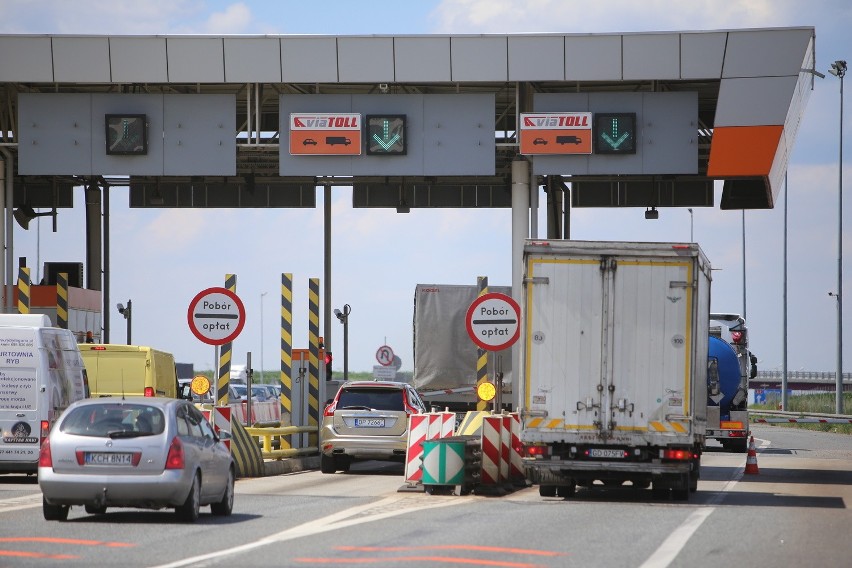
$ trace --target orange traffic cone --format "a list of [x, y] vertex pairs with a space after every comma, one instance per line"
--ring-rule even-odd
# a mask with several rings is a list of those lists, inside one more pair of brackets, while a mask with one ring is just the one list
[[746, 464], [744, 474], [758, 474], [759, 472], [757, 461], [755, 445], [753, 435], [750, 440], [747, 456]]

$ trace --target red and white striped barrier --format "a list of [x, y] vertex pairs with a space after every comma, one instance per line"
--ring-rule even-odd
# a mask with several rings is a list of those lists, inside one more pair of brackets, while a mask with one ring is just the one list
[[427, 440], [429, 432], [430, 415], [426, 414], [412, 414], [409, 418], [409, 425], [406, 458], [405, 475], [405, 481], [412, 483], [420, 482], [422, 478], [422, 472], [420, 468], [422, 453], [423, 453], [422, 442]]
[[481, 445], [481, 483], [485, 485], [494, 485], [500, 482], [501, 459], [502, 447], [501, 433], [503, 421], [501, 416], [487, 416], [483, 418], [482, 426]]
[[520, 437], [521, 425], [520, 414], [516, 412], [509, 414], [510, 420], [510, 448], [509, 471], [509, 479], [513, 481], [525, 479], [525, 474], [523, 462], [523, 446]]
[[406, 456], [405, 481], [411, 483], [419, 483], [422, 479], [421, 461], [423, 450], [422, 445], [424, 441], [438, 439], [454, 435], [455, 414], [451, 412], [438, 412], [423, 414], [412, 414], [409, 418], [409, 427]]
[[852, 424], [852, 419], [840, 418], [770, 418], [762, 419], [756, 418], [752, 421], [756, 423], [817, 423], [840, 424]]
[[232, 431], [231, 424], [231, 407], [226, 406], [224, 407], [215, 407], [213, 414], [213, 422], [214, 430], [218, 433], [227, 432], [228, 436], [223, 441], [228, 449], [230, 450], [231, 446], [230, 439], [230, 435]]
[[501, 483], [510, 480], [510, 464], [511, 442], [511, 423], [512, 419], [509, 415], [505, 414], [501, 416], [502, 420], [501, 425], [501, 451], [500, 474]]

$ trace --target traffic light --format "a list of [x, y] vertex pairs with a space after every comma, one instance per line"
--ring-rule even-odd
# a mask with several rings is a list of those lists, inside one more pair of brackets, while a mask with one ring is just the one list
[[333, 357], [331, 351], [326, 351], [324, 356], [325, 368], [325, 379], [328, 381], [332, 379], [332, 365]]

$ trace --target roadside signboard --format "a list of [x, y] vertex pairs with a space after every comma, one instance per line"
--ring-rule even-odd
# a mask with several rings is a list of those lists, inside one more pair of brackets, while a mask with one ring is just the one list
[[362, 151], [362, 134], [361, 115], [357, 113], [291, 113], [289, 124], [289, 151], [291, 155], [360, 155]]
[[383, 345], [377, 350], [376, 355], [376, 360], [383, 366], [391, 367], [393, 363], [394, 359], [394, 353], [392, 349], [388, 345]]
[[245, 323], [245, 311], [243, 303], [235, 293], [225, 288], [213, 287], [199, 292], [190, 303], [187, 314], [187, 318], [190, 329], [197, 338], [203, 342], [212, 345], [221, 345], [233, 341], [241, 332]]
[[379, 365], [373, 365], [373, 376], [375, 379], [392, 380], [396, 378], [397, 371], [394, 367]]
[[592, 154], [592, 112], [543, 112], [541, 113], [521, 113], [520, 142], [520, 153], [524, 155], [545, 155]]
[[472, 302], [467, 312], [465, 320], [468, 333], [471, 338], [480, 348], [490, 351], [499, 351], [507, 348], [516, 342], [520, 334], [520, 307], [514, 299], [504, 294], [498, 293], [490, 293], [480, 296]]

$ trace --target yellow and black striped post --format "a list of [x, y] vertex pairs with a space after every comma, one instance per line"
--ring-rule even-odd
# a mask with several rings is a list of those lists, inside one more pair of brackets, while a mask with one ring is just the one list
[[[228, 342], [220, 346], [218, 361], [217, 390], [217, 406], [226, 406], [228, 403], [228, 389], [230, 378], [230, 371], [232, 355], [232, 342]], [[225, 279], [225, 288], [232, 292], [236, 292], [236, 274], [226, 274]]]
[[[487, 350], [477, 347], [477, 378], [476, 385], [477, 389], [484, 382], [488, 381], [487, 364]], [[478, 297], [488, 293], [488, 280], [487, 276], [481, 276], [477, 278], [478, 284]], [[477, 411], [486, 411], [490, 402], [481, 400], [477, 396]]]
[[[292, 273], [281, 273], [281, 350], [280, 383], [281, 389], [280, 404], [281, 425], [285, 426], [285, 416], [291, 416], [292, 410]], [[291, 449], [290, 435], [281, 439], [281, 449]], [[287, 424], [292, 425], [292, 421], [288, 419]]]
[[[319, 349], [318, 345], [319, 339], [319, 290], [320, 282], [318, 278], [310, 278], [309, 283], [309, 373], [308, 396], [308, 426], [318, 426], [319, 422]], [[318, 447], [318, 429], [317, 432], [309, 434], [309, 447]]]
[[57, 304], [57, 327], [64, 329], [68, 329], [68, 273], [59, 273], [57, 276], [56, 290]]
[[30, 287], [31, 283], [30, 278], [30, 269], [27, 267], [19, 267], [18, 286], [18, 310], [19, 314], [30, 314]]

